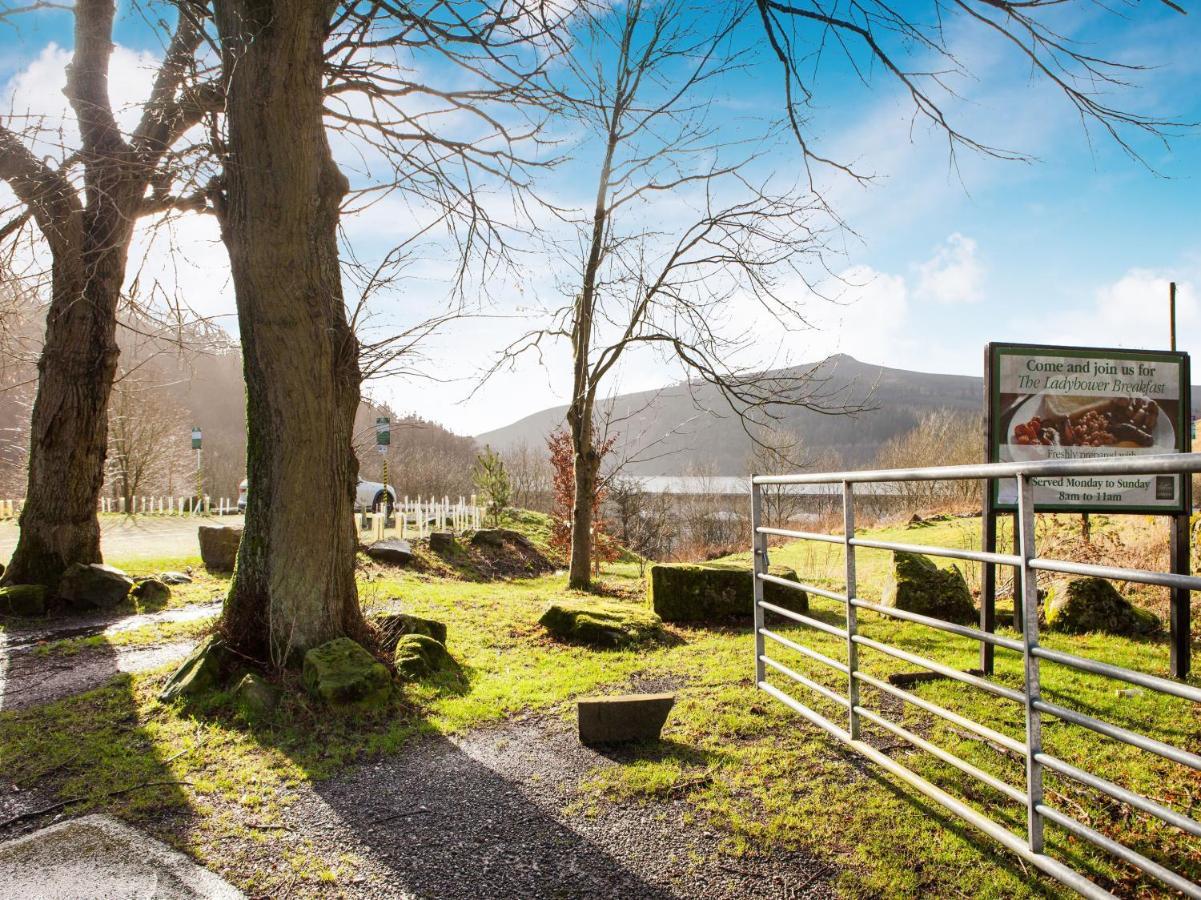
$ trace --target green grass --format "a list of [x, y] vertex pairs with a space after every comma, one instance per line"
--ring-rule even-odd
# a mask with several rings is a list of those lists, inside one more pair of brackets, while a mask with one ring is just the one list
[[[551, 642], [536, 622], [546, 602], [571, 596], [561, 575], [508, 582], [473, 582], [393, 572], [361, 586], [366, 610], [394, 606], [449, 623], [448, 645], [465, 675], [405, 687], [385, 716], [351, 723], [324, 716], [298, 691], [289, 692], [277, 719], [250, 727], [221, 707], [203, 715], [158, 704], [154, 698], [169, 670], [120, 677], [102, 689], [40, 708], [0, 714], [0, 769], [24, 785], [40, 782], [64, 797], [85, 797], [72, 812], [100, 805], [145, 824], [222, 872], [250, 893], [276, 893], [296, 878], [296, 896], [318, 892], [322, 883], [355, 877], [355, 860], [274, 847], [259, 826], [286, 823], [291, 786], [329, 777], [355, 761], [398, 750], [422, 733], [456, 734], [533, 709], [570, 718], [574, 696], [624, 690], [635, 676], [673, 679], [678, 699], [660, 745], [648, 746], [629, 764], [598, 769], [581, 786], [573, 810], [603, 816], [606, 803], [682, 801], [689, 818], [720, 834], [730, 855], [766, 853], [775, 848], [802, 850], [833, 867], [841, 894], [854, 897], [972, 896], [997, 898], [1065, 894], [919, 794], [867, 763], [752, 685], [753, 640], [748, 628], [672, 628], [675, 641], [631, 651], [597, 651]], [[1195, 751], [1201, 750], [1201, 725], [1189, 703], [1153, 694], [1118, 696], [1118, 683], [1047, 664], [1042, 668], [1045, 697]], [[1195, 816], [1201, 816], [1201, 783], [1196, 774], [1068, 724], [1045, 725], [1047, 751]], [[1201, 846], [1062, 779], [1047, 775], [1049, 801], [1195, 879], [1201, 879]], [[1023, 765], [935, 717], [865, 689], [863, 703], [987, 771], [1021, 787]], [[1021, 834], [1023, 810], [872, 726], [869, 738], [893, 757]], [[861, 633], [961, 668], [977, 666], [976, 643], [864, 612]], [[918, 695], [1022, 739], [1021, 707], [952, 682], [934, 681], [911, 688]], [[1046, 635], [1047, 645], [1164, 675], [1168, 656], [1164, 641]], [[1121, 895], [1155, 896], [1155, 885], [1049, 825], [1049, 850]], [[795, 566], [803, 579], [840, 585], [840, 551], [790, 546], [773, 549], [773, 561]], [[879, 533], [895, 540], [962, 547], [979, 521], [957, 520], [923, 528]], [[860, 594], [878, 596], [887, 556], [863, 550], [859, 562]], [[777, 622], [778, 630], [837, 659], [846, 659], [842, 640]], [[607, 570], [609, 592], [636, 603], [642, 587], [633, 564]], [[841, 693], [843, 678], [780, 647], [772, 655]], [[912, 667], [864, 648], [861, 666], [880, 678]], [[842, 725], [846, 712], [772, 675], [771, 680]], [[1020, 688], [1021, 658], [998, 649], [997, 681]], [[104, 792], [150, 781], [186, 781], [104, 800]], [[835, 603], [814, 599], [814, 615], [837, 624], [843, 612]], [[158, 814], [162, 808], [179, 810], [186, 827]]]

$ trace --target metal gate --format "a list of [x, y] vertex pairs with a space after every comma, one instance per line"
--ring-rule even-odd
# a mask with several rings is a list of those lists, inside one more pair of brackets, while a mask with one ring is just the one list
[[[1072, 868], [1044, 852], [1044, 825], [1048, 822], [1096, 845], [1189, 897], [1201, 898], [1200, 886], [1045, 802], [1043, 788], [1044, 769], [1074, 780], [1201, 839], [1201, 822], [1043, 751], [1042, 716], [1052, 716], [1201, 772], [1201, 755], [1041, 699], [1040, 666], [1047, 661], [1201, 704], [1201, 688], [1040, 646], [1037, 583], [1038, 571], [1088, 576], [1201, 591], [1200, 577], [1075, 563], [1037, 556], [1033, 494], [1035, 478], [1085, 475], [1184, 474], [1201, 471], [1201, 455], [1169, 455], [778, 476], [752, 477], [752, 512], [756, 683], [758, 687], [1049, 875], [1087, 897], [1113, 896]], [[878, 541], [854, 537], [854, 485], [861, 483], [983, 479], [987, 490], [997, 478], [1017, 478], [1018, 495], [1016, 555]], [[1023, 612], [1023, 632], [1017, 639], [885, 606], [856, 596], [856, 548], [898, 551], [1015, 567]], [[1023, 687], [1020, 691], [857, 633], [857, 611], [862, 609], [1021, 653], [1024, 664]], [[1025, 741], [1019, 741], [859, 669], [860, 649], [887, 655], [1021, 705], [1025, 712]], [[860, 685], [866, 685], [941, 718], [1025, 759], [1025, 785], [1019, 788], [988, 773], [861, 704]], [[1026, 834], [1015, 833], [870, 745], [860, 734], [864, 721], [876, 725], [1026, 808]], [[763, 523], [763, 486], [842, 484], [844, 534], [834, 535], [790, 530]], [[780, 578], [768, 573], [768, 536], [841, 544], [845, 549], [845, 593]], [[843, 604], [846, 622], [842, 628], [763, 600], [765, 583], [807, 592]], [[765, 611], [846, 641], [846, 664], [766, 628]], [[767, 654], [768, 641], [839, 672], [846, 678], [845, 695], [814, 681]], [[848, 713], [845, 729], [768, 681], [768, 669], [842, 707]]]

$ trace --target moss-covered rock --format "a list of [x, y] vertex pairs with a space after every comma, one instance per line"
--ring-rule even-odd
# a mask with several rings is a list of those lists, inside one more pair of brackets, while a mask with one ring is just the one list
[[353, 711], [367, 711], [383, 708], [391, 695], [391, 679], [386, 667], [361, 646], [349, 638], [341, 637], [305, 652], [301, 681], [308, 692], [338, 710]]
[[394, 651], [401, 637], [412, 634], [427, 636], [444, 645], [447, 643], [447, 627], [445, 623], [407, 613], [395, 613], [375, 617], [375, 623], [381, 634], [381, 646], [390, 651]]
[[58, 596], [74, 609], [109, 609], [126, 600], [135, 583], [122, 570], [107, 565], [75, 563], [68, 567], [59, 582]]
[[589, 602], [558, 602], [548, 605], [538, 621], [553, 635], [562, 640], [598, 647], [612, 648], [631, 646], [658, 638], [662, 633], [662, 621], [659, 616], [639, 606], [611, 602], [593, 601]]
[[443, 643], [428, 635], [415, 633], [409, 633], [400, 637], [396, 646], [394, 658], [398, 676], [403, 680], [419, 680], [440, 671], [458, 667]]
[[236, 658], [217, 634], [203, 639], [170, 677], [159, 695], [160, 701], [167, 702], [179, 699], [191, 699], [220, 690]]
[[[649, 571], [648, 603], [663, 621], [676, 623], [709, 622], [739, 619], [749, 620], [753, 615], [754, 582], [750, 562], [711, 562], [698, 564], [654, 564]], [[764, 582], [764, 600], [793, 612], [805, 612], [808, 608], [808, 597], [804, 591], [769, 582]], [[769, 574], [793, 582], [799, 581], [795, 570], [782, 566], [770, 566]]]
[[42, 585], [14, 585], [0, 589], [0, 615], [28, 617], [40, 616], [45, 613], [46, 601], [46, 588]]
[[1137, 607], [1119, 593], [1109, 580], [1093, 577], [1078, 577], [1055, 581], [1047, 590], [1044, 610], [1048, 630], [1072, 634], [1095, 632], [1127, 636], [1153, 633], [1161, 627], [1161, 621], [1151, 612]]
[[280, 697], [279, 689], [259, 673], [248, 673], [238, 683], [233, 690], [231, 696], [238, 711], [249, 721], [256, 721], [270, 715], [278, 705]]
[[169, 586], [164, 582], [156, 578], [146, 578], [138, 581], [131, 590], [131, 595], [141, 609], [159, 609], [169, 601], [171, 594]]
[[885, 586], [882, 605], [955, 623], [969, 625], [977, 622], [977, 614], [970, 590], [962, 573], [956, 566], [941, 570], [930, 558], [918, 554], [894, 551], [890, 576]]

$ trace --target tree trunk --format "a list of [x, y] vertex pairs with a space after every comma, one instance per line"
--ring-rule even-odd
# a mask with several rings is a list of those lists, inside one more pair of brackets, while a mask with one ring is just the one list
[[599, 457], [593, 444], [591, 410], [585, 410], [569, 409], [567, 418], [572, 437], [574, 456], [574, 498], [572, 514], [571, 546], [569, 572], [569, 587], [578, 590], [590, 590], [592, 582], [592, 575], [594, 512], [594, 501], [599, 470]]
[[101, 246], [81, 255], [65, 254], [53, 261], [53, 292], [43, 349], [39, 361], [38, 388], [31, 419], [29, 469], [26, 499], [21, 513], [19, 539], [3, 580], [5, 584], [45, 584], [53, 591], [66, 567], [76, 562], [89, 563], [101, 561], [98, 503], [102, 488], [107, 440], [107, 407], [119, 356], [115, 338], [116, 310], [122, 284], [129, 233], [118, 224], [114, 242], [100, 241]]
[[314, 0], [219, 0], [214, 4], [226, 82], [228, 145], [221, 216], [223, 238], [229, 252], [237, 302], [247, 389], [247, 475], [249, 486], [244, 534], [222, 621], [223, 635], [238, 651], [276, 665], [294, 663], [305, 650], [341, 635], [361, 638], [365, 632], [354, 580], [355, 537], [352, 514], [358, 463], [352, 449], [353, 420], [359, 399], [358, 345], [347, 320], [341, 287], [336, 228], [347, 181], [334, 164], [324, 131], [322, 107], [323, 45], [333, 4]]

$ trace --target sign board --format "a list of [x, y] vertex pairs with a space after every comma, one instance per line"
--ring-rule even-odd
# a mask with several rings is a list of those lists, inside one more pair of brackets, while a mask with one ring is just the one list
[[194, 450], [200, 450], [202, 443], [202, 433], [200, 427], [193, 427], [191, 434], [191, 448]]
[[377, 417], [376, 422], [376, 439], [377, 447], [382, 453], [390, 444], [390, 419], [387, 417]]
[[[989, 462], [1071, 459], [1189, 452], [1191, 445], [1189, 359], [1186, 353], [1009, 344], [988, 344], [986, 365], [987, 419]], [[1034, 500], [1038, 509], [1081, 512], [1091, 511], [1170, 514], [1184, 512], [1185, 493], [1179, 475], [1041, 477], [1034, 480]], [[993, 505], [996, 510], [1016, 509], [1016, 479], [999, 479], [993, 482]]]

